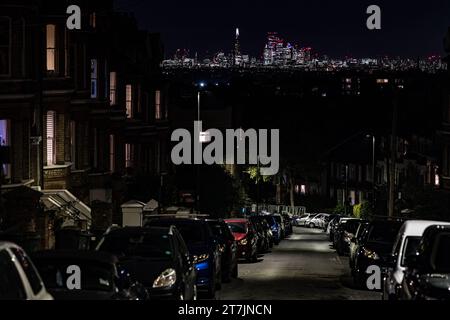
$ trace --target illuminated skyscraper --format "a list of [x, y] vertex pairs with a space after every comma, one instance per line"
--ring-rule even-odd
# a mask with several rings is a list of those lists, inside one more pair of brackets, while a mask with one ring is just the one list
[[242, 57], [241, 53], [240, 44], [239, 40], [240, 34], [239, 28], [236, 28], [236, 32], [234, 50], [234, 63], [236, 66], [240, 66], [242, 63]]

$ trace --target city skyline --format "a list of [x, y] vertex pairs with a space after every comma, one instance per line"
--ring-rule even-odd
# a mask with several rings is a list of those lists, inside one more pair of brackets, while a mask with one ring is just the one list
[[180, 47], [201, 54], [233, 49], [232, 45], [234, 36], [232, 31], [238, 25], [241, 31], [241, 50], [257, 57], [261, 54], [260, 44], [264, 40], [266, 31], [275, 30], [294, 42], [301, 42], [309, 44], [315, 48], [316, 52], [334, 57], [340, 57], [351, 55], [356, 57], [379, 56], [421, 57], [442, 54], [442, 39], [448, 29], [445, 12], [450, 12], [450, 2], [433, 1], [425, 7], [417, 6], [405, 1], [391, 1], [381, 0], [375, 3], [381, 7], [382, 23], [382, 30], [367, 30], [366, 23], [366, 8], [373, 3], [366, 1], [348, 1], [344, 3], [334, 3], [330, 1], [321, 1], [315, 3], [292, 1], [277, 5], [269, 1], [238, 3], [232, 0], [225, 5], [221, 3], [211, 3], [201, 0], [191, 3], [156, 3], [150, 11], [150, 5], [140, 0], [130, 3], [123, 0], [116, 0], [116, 4], [119, 9], [133, 12], [140, 27], [153, 32], [161, 33], [166, 53], [170, 56]]

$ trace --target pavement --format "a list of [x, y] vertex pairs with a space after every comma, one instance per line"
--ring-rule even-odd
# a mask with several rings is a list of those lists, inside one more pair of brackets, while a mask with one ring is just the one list
[[272, 249], [270, 253], [260, 256], [257, 263], [239, 263], [239, 276], [230, 283], [222, 284], [222, 290], [218, 292], [217, 299], [226, 300], [381, 300], [381, 293], [358, 289], [353, 287], [348, 265], [348, 258], [338, 256], [331, 246], [326, 234], [322, 230], [294, 227], [294, 233]]

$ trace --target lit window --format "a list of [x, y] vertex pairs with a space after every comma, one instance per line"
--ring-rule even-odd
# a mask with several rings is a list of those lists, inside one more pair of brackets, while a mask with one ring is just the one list
[[53, 165], [56, 163], [56, 158], [55, 131], [55, 112], [53, 111], [48, 111], [46, 115], [46, 134], [47, 136], [46, 140], [47, 158], [46, 156], [48, 166]]
[[[0, 146], [10, 146], [10, 120], [5, 119], [1, 119], [3, 120], [0, 120]], [[5, 178], [10, 178], [10, 165], [5, 163], [2, 167], [3, 172], [2, 173]]]
[[96, 13], [94, 12], [90, 14], [90, 26], [95, 29], [96, 27]]
[[116, 105], [117, 99], [117, 90], [116, 92], [117, 84], [117, 73], [115, 72], [110, 72], [110, 105]]
[[132, 86], [130, 85], [126, 85], [126, 110], [127, 116], [128, 118], [132, 118], [132, 109], [133, 105], [132, 92], [133, 94]]
[[161, 94], [160, 90], [157, 90], [155, 93], [155, 118], [156, 120], [160, 120], [162, 118], [161, 109]]
[[111, 172], [114, 172], [115, 168], [115, 140], [114, 135], [110, 135], [109, 138], [109, 168]]
[[304, 195], [306, 194], [306, 185], [301, 185], [300, 189], [300, 193]]
[[56, 26], [54, 25], [47, 25], [46, 28], [46, 59], [47, 71], [56, 71]]
[[377, 79], [377, 84], [387, 84], [389, 83], [389, 79]]
[[98, 69], [98, 66], [97, 59], [91, 59], [91, 98], [97, 98], [98, 94], [97, 87]]
[[440, 176], [438, 170], [440, 169], [437, 167], [435, 167], [435, 180], [434, 178], [435, 182], [434, 183], [436, 187], [440, 186]]
[[11, 22], [9, 18], [4, 17], [0, 17], [0, 75], [10, 75], [10, 60], [11, 52], [10, 54], [11, 46]]
[[125, 157], [126, 167], [128, 168], [133, 166], [133, 149], [131, 144], [125, 144]]

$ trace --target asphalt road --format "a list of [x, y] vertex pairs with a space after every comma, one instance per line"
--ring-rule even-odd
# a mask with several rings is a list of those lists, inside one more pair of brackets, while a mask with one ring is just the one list
[[222, 289], [218, 294], [218, 298], [222, 300], [378, 300], [382, 297], [380, 293], [367, 291], [353, 288], [348, 266], [348, 257], [339, 257], [331, 247], [326, 234], [320, 230], [305, 228], [294, 228], [294, 234], [281, 242], [279, 246], [274, 246], [272, 252], [261, 256], [257, 263], [239, 263], [239, 277], [228, 284], [223, 284]]

